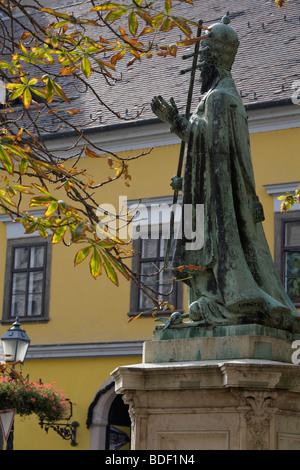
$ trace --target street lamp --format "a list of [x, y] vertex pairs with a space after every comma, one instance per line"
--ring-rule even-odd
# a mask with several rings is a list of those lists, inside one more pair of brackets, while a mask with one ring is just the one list
[[13, 327], [8, 330], [1, 338], [5, 360], [6, 363], [14, 363], [19, 362], [23, 364], [30, 342], [30, 340], [28, 336], [24, 330], [20, 328], [20, 324], [18, 316], [13, 324]]
[[[20, 328], [20, 323], [18, 316], [12, 326], [1, 338], [2, 346], [3, 347], [4, 359], [6, 364], [11, 364], [12, 366], [11, 378], [14, 378], [13, 369], [14, 371], [14, 364], [19, 363], [23, 364], [30, 343], [30, 339], [24, 330]], [[12, 418], [11, 426], [6, 446], [6, 450], [13, 450], [13, 441], [14, 429], [13, 416]]]

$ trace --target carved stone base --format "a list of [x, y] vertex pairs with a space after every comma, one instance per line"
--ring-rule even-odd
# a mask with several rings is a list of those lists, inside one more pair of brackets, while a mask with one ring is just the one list
[[300, 450], [300, 366], [289, 363], [263, 359], [243, 359], [231, 359], [146, 363], [120, 367], [112, 373], [117, 393], [122, 393], [125, 402], [129, 404], [132, 426], [132, 441], [131, 448], [135, 450], [206, 450], [219, 449], [242, 450]]

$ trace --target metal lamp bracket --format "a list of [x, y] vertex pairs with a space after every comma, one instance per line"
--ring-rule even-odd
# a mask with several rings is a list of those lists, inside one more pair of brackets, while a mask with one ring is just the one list
[[69, 422], [73, 414], [73, 406], [72, 402], [68, 399], [70, 406], [70, 416], [66, 419], [64, 423], [60, 422], [61, 423], [50, 423], [41, 419], [40, 419], [38, 424], [40, 425], [43, 430], [44, 428], [47, 434], [50, 428], [52, 429], [58, 434], [65, 440], [71, 440], [71, 446], [77, 446], [76, 437], [77, 428], [79, 427], [79, 423], [77, 421]]

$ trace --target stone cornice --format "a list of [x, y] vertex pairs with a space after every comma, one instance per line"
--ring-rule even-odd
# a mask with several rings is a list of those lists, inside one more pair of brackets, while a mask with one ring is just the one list
[[[143, 121], [129, 123], [111, 126], [95, 129], [90, 133], [89, 137], [97, 146], [105, 151], [119, 152], [124, 151], [153, 148], [162, 146], [178, 144], [180, 142], [177, 136], [171, 133], [168, 125], [159, 121], [158, 119], [152, 119]], [[268, 132], [282, 129], [299, 128], [300, 116], [300, 107], [292, 104], [280, 105], [282, 106], [266, 107], [261, 106], [253, 107], [249, 107], [247, 111], [250, 134], [257, 133]], [[51, 139], [48, 143], [49, 147], [57, 148], [60, 139], [60, 147], [64, 152], [65, 156], [71, 156], [64, 149], [71, 147], [74, 142], [74, 137], [71, 135], [62, 135], [55, 139]]]
[[92, 343], [45, 344], [43, 345], [31, 345], [26, 356], [26, 360], [41, 359], [55, 359], [78, 358], [95, 358], [131, 356], [142, 356], [143, 341], [124, 341], [122, 342]]

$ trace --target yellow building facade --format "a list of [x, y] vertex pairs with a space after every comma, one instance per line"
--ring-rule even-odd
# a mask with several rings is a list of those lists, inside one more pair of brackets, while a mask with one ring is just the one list
[[[114, 286], [104, 275], [95, 280], [90, 276], [88, 265], [83, 263], [74, 269], [73, 262], [77, 248], [58, 245], [52, 247], [50, 285], [49, 320], [43, 323], [21, 323], [32, 341], [23, 368], [23, 375], [34, 381], [41, 379], [44, 383], [55, 383], [73, 403], [73, 415], [70, 422], [76, 421], [80, 424], [76, 431], [76, 446], [70, 446], [70, 441], [64, 439], [51, 429], [47, 433], [39, 426], [37, 417], [23, 418], [17, 417], [15, 421], [14, 444], [15, 449], [37, 450], [42, 449], [73, 449], [86, 450], [92, 448], [105, 449], [105, 435], [110, 406], [114, 397], [113, 387], [101, 396], [101, 392], [110, 382], [110, 373], [118, 366], [140, 362], [143, 341], [151, 338], [155, 323], [151, 316], [142, 317], [128, 323], [130, 304], [130, 282], [121, 278], [119, 287]], [[295, 177], [299, 172], [300, 128], [290, 123], [287, 129], [264, 130], [255, 128], [258, 118], [253, 116], [253, 128], [257, 131], [251, 134], [251, 144], [258, 194], [264, 206], [266, 219], [263, 226], [272, 252], [275, 242], [274, 205], [280, 185], [283, 191], [287, 183], [295, 185]], [[147, 198], [170, 195], [169, 186], [170, 169], [176, 167], [179, 143], [155, 147], [149, 155], [131, 166], [132, 186], [128, 189], [118, 182], [114, 194], [107, 192], [105, 201], [118, 203], [118, 196], [122, 194], [132, 201], [142, 196]], [[9, 222], [4, 222], [2, 216], [1, 236], [0, 280], [3, 287], [5, 283], [5, 251]], [[100, 397], [94, 408], [100, 407], [100, 401], [109, 400], [99, 416], [92, 405], [99, 391]], [[92, 174], [98, 171], [95, 160], [89, 160], [94, 166], [87, 169]], [[277, 186], [275, 196], [269, 193], [271, 185]], [[2, 335], [9, 326], [7, 322], [0, 327]], [[299, 118], [298, 109], [290, 107]], [[88, 414], [92, 407], [95, 416]], [[0, 303], [4, 302], [2, 289]], [[99, 439], [99, 428], [103, 431]], [[251, 129], [251, 114], [249, 120]], [[297, 209], [293, 214], [298, 215]], [[103, 398], [106, 393], [109, 397]]]

